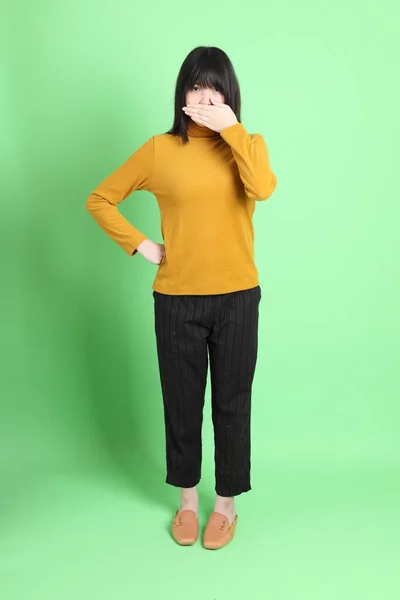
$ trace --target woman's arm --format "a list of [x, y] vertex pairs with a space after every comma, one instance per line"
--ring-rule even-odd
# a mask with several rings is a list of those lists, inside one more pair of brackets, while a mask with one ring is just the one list
[[117, 205], [125, 199], [135, 190], [150, 190], [154, 158], [154, 137], [151, 137], [140, 147], [118, 168], [99, 184], [91, 193], [86, 201], [86, 208], [104, 231], [126, 252], [131, 256], [136, 255], [139, 244], [148, 237], [132, 225], [118, 210]]
[[244, 186], [246, 194], [249, 198], [260, 201], [268, 199], [271, 196], [277, 185], [277, 179], [270, 166], [269, 157], [267, 147], [262, 134], [248, 134], [242, 123], [238, 122], [220, 131], [220, 135], [230, 146], [238, 167], [240, 176]]

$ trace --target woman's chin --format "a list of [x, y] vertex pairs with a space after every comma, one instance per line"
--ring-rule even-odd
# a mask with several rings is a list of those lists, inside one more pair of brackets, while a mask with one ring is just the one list
[[193, 119], [193, 120], [199, 127], [206, 128], [208, 129], [209, 128], [205, 125]]

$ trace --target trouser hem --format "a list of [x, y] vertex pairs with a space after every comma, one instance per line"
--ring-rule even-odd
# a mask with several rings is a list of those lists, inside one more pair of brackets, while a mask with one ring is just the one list
[[250, 484], [246, 485], [239, 488], [221, 488], [217, 486], [216, 485], [215, 490], [217, 494], [218, 495], [222, 497], [232, 497], [240, 495], [249, 491], [252, 489]]
[[184, 480], [167, 475], [166, 480], [165, 480], [167, 484], [175, 487], [184, 488], [189, 488], [196, 487], [199, 483], [201, 478], [197, 478], [192, 480]]

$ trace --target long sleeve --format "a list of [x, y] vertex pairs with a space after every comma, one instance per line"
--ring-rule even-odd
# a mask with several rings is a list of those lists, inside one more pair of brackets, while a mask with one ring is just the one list
[[126, 252], [131, 256], [135, 255], [137, 251], [137, 246], [148, 237], [136, 228], [119, 212], [117, 205], [125, 199], [135, 190], [150, 190], [154, 156], [154, 137], [151, 137], [141, 146], [118, 168], [99, 184], [91, 193], [86, 201], [86, 208], [104, 231]]
[[256, 200], [265, 200], [271, 196], [277, 185], [277, 178], [271, 169], [267, 147], [262, 134], [248, 134], [242, 123], [239, 122], [224, 129], [220, 133], [221, 137], [230, 145], [233, 155], [238, 167], [239, 173], [245, 189], [246, 195], [250, 198]]

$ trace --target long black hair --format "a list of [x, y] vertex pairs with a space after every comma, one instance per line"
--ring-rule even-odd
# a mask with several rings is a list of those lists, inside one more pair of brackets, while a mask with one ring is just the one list
[[187, 126], [190, 118], [182, 111], [182, 107], [186, 105], [186, 93], [192, 89], [197, 82], [203, 87], [215, 87], [224, 95], [224, 103], [229, 105], [240, 123], [241, 100], [240, 87], [231, 61], [225, 52], [218, 47], [200, 46], [192, 50], [187, 56], [181, 66], [177, 79], [175, 92], [174, 125], [165, 133], [177, 136], [181, 136], [183, 144], [188, 142]]

